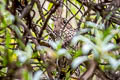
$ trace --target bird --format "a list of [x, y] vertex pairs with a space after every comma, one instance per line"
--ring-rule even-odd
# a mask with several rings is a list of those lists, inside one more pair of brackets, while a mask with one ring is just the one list
[[[55, 38], [56, 42], [58, 40], [62, 40], [62, 45], [65, 45], [61, 47], [65, 48], [68, 48], [70, 46], [68, 44], [70, 43], [73, 37], [74, 37], [76, 33], [76, 29], [72, 27], [72, 26], [67, 20], [67, 19], [62, 17], [62, 10], [63, 12], [62, 7], [59, 7], [56, 12], [56, 17], [54, 21], [54, 27], [53, 32], [54, 32], [56, 36], [56, 40]], [[60, 56], [57, 62], [58, 62], [58, 65], [56, 66], [60, 66], [58, 68], [58, 73], [61, 74], [57, 77], [61, 80], [65, 80], [64, 79], [66, 75], [66, 71], [69, 71], [68, 66], [69, 65], [71, 64], [71, 59], [68, 59], [64, 56]]]
[[63, 44], [67, 42], [71, 41], [71, 40], [76, 33], [76, 29], [72, 27], [72, 26], [69, 22], [67, 23], [66, 24], [67, 20], [66, 19], [61, 17], [57, 17], [55, 21], [54, 22], [54, 32], [56, 35], [56, 40], [63, 40]]

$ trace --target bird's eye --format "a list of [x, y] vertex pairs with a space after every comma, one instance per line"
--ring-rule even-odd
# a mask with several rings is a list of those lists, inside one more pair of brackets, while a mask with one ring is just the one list
[[66, 24], [67, 20], [66, 21], [64, 18], [63, 23]]

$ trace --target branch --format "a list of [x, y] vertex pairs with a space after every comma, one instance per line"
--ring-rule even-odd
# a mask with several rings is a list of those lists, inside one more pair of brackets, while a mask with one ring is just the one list
[[57, 1], [57, 5], [53, 6], [55, 5], [53, 5], [51, 10], [50, 10], [49, 14], [44, 23], [43, 27], [41, 29], [39, 36], [41, 38], [44, 30], [46, 29], [47, 25], [47, 23], [52, 15], [56, 10], [59, 6], [60, 4], [59, 5], [60, 1]]
[[[36, 4], [37, 4], [38, 10], [43, 22], [44, 22], [45, 25], [42, 26], [48, 26], [47, 28], [45, 27], [47, 31], [47, 32], [51, 32], [51, 34], [50, 35], [53, 40], [54, 40], [54, 34], [52, 33], [50, 28], [49, 27], [46, 22], [49, 22], [47, 21], [46, 20], [43, 13], [42, 8], [42, 7], [39, 0], [35, 0]], [[42, 35], [43, 33], [43, 32], [39, 33], [41, 34], [41, 36], [39, 36], [40, 39]], [[57, 6], [60, 4], [58, 3], [57, 2], [58, 5], [54, 5]], [[49, 14], [50, 17], [52, 14]], [[56, 7], [56, 8], [57, 8], [58, 7]], [[43, 29], [42, 28], [42, 30], [43, 30]], [[39, 41], [40, 41], [40, 40], [39, 39]]]
[[96, 68], [97, 64], [94, 60], [89, 60], [90, 64], [89, 62], [89, 66], [87, 62], [87, 64], [88, 70], [78, 79], [81, 80], [89, 80], [93, 75]]
[[[26, 31], [27, 31], [30, 36], [32, 36], [32, 35], [30, 31], [27, 27], [27, 26], [23, 21], [19, 20], [18, 23], [19, 24], [23, 26]], [[38, 46], [39, 46], [39, 43], [38, 42], [35, 38], [31, 38], [35, 45]]]
[[32, 0], [31, 3], [24, 8], [20, 17], [21, 19], [25, 17], [30, 11], [32, 8], [34, 4], [34, 0]]
[[39, 0], [33, 0], [36, 2], [40, 16], [41, 16], [43, 22], [45, 22], [45, 18], [42, 10], [41, 4]]
[[97, 76], [103, 80], [110, 80], [101, 69], [97, 66], [96, 70], [95, 71], [96, 76]]

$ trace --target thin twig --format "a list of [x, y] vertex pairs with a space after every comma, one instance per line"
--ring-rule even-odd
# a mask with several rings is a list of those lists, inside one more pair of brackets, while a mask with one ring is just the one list
[[49, 19], [51, 16], [56, 10], [59, 6], [60, 1], [57, 2], [58, 5], [56, 5], [52, 7], [49, 14], [44, 23], [43, 27], [42, 27], [40, 32], [39, 37], [42, 37], [43, 32], [46, 28], [47, 27], [47, 23], [49, 20]]

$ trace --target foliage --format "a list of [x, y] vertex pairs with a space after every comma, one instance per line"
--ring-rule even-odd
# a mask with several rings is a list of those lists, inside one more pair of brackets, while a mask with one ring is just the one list
[[[120, 67], [119, 59], [120, 57], [119, 52], [120, 54], [120, 30], [119, 13], [120, 1], [118, 0], [88, 0], [1, 0], [0, 3], [0, 79], [3, 80], [17, 80], [15, 79], [22, 80], [90, 80], [88, 79], [95, 80], [99, 79], [108, 80], [116, 80], [120, 78], [118, 75], [120, 75], [119, 69]], [[69, 32], [64, 32], [72, 30], [75, 32], [70, 32], [72, 37], [68, 38], [64, 37], [65, 34], [69, 35]], [[113, 72], [114, 76], [110, 76], [108, 72]], [[64, 30], [67, 26], [69, 30]], [[57, 32], [62, 36], [58, 36], [56, 32]], [[61, 26], [64, 28], [57, 28]], [[54, 28], [58, 25], [56, 29]]]

